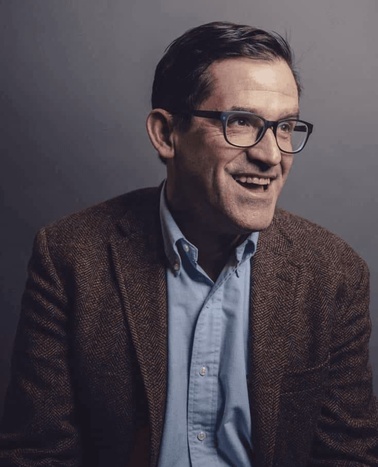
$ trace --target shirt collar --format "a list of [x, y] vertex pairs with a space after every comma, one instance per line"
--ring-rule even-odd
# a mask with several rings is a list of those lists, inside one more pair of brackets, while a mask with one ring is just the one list
[[252, 232], [245, 240], [245, 241], [238, 246], [235, 250], [235, 257], [237, 265], [238, 266], [247, 260], [249, 260], [255, 253], [257, 248], [257, 244], [259, 236], [259, 232]]
[[175, 275], [180, 274], [181, 264], [181, 258], [177, 247], [180, 241], [186, 240], [185, 239], [181, 231], [177, 225], [167, 205], [165, 193], [166, 182], [164, 182], [161, 192], [160, 199], [160, 217], [165, 253], [171, 267]]
[[[179, 275], [182, 265], [181, 254], [186, 254], [191, 263], [196, 266], [198, 258], [198, 249], [185, 238], [169, 210], [166, 200], [165, 192], [166, 182], [164, 182], [160, 196], [160, 217], [165, 253], [171, 267], [175, 275]], [[235, 250], [236, 267], [251, 258], [256, 253], [259, 232], [252, 232]]]

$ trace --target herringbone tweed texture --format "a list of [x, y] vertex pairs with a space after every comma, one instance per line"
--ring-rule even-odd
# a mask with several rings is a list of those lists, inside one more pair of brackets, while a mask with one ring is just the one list
[[[145, 189], [122, 196], [66, 218], [40, 231], [36, 237], [14, 350], [11, 383], [7, 396], [0, 440], [0, 466], [56, 466], [115, 467], [157, 465], [164, 418], [167, 373], [167, 315], [165, 267], [158, 213], [158, 189]], [[368, 311], [368, 271], [366, 265], [342, 240], [313, 224], [283, 211], [277, 211], [273, 224], [260, 235], [258, 250], [252, 265], [251, 289], [249, 385], [254, 452], [254, 467], [347, 466], [378, 466], [378, 422], [376, 402], [372, 394], [368, 349], [370, 322]]]

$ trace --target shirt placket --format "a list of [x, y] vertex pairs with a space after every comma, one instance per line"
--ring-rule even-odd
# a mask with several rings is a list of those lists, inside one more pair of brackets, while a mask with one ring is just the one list
[[192, 465], [218, 465], [218, 458], [215, 446], [215, 433], [217, 409], [218, 381], [221, 328], [221, 322], [220, 309], [222, 305], [222, 290], [219, 286], [209, 297], [202, 308], [197, 321], [194, 334], [188, 393], [188, 440]]

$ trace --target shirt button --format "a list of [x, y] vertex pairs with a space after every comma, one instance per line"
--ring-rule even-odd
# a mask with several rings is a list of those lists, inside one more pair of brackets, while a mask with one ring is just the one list
[[185, 243], [184, 242], [183, 247], [184, 251], [187, 252], [189, 251], [189, 246]]
[[207, 371], [206, 367], [202, 366], [199, 372], [199, 373], [201, 376], [205, 376]]
[[180, 266], [178, 262], [175, 262], [173, 266], [174, 270], [177, 271], [180, 269]]
[[203, 441], [204, 441], [204, 440], [206, 437], [206, 433], [205, 433], [201, 431], [202, 432], [199, 432], [197, 436], [198, 440]]

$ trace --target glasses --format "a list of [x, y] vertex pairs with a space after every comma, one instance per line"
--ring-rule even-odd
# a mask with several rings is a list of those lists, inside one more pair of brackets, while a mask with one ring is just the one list
[[289, 118], [276, 121], [270, 121], [250, 112], [242, 111], [219, 111], [193, 110], [189, 114], [198, 117], [220, 120], [222, 122], [224, 138], [230, 145], [241, 148], [249, 148], [258, 144], [262, 139], [269, 128], [272, 128], [274, 134], [277, 142], [277, 145], [281, 152], [292, 154], [298, 153], [304, 148], [313, 129], [313, 124], [294, 118]]

